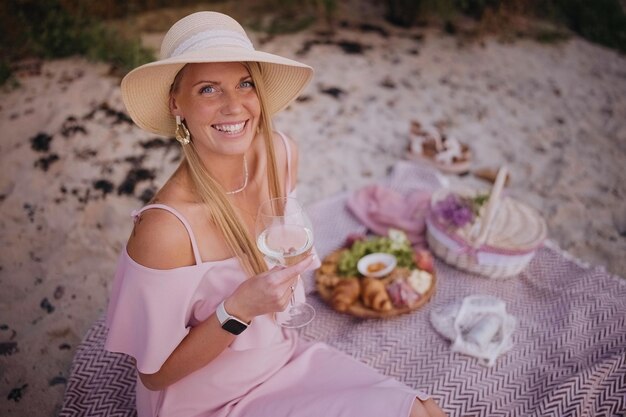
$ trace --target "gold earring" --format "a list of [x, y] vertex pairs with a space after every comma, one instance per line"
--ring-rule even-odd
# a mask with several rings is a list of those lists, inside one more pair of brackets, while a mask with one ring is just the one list
[[190, 143], [191, 137], [189, 130], [181, 120], [180, 116], [176, 116], [176, 127], [175, 136], [178, 141], [183, 145], [186, 145]]

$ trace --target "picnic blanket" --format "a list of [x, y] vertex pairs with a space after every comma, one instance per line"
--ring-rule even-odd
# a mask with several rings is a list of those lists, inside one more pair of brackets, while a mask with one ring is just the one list
[[[301, 337], [324, 341], [414, 388], [429, 392], [450, 416], [478, 417], [495, 416], [613, 417], [626, 415], [626, 279], [607, 273], [603, 268], [583, 265], [549, 242], [539, 250], [527, 269], [512, 279], [495, 281], [459, 271], [439, 261], [436, 266], [438, 280], [436, 294], [426, 306], [413, 313], [389, 319], [364, 320], [333, 312], [315, 294], [312, 274], [305, 277], [309, 301], [317, 311], [316, 320], [301, 330]], [[97, 416], [134, 416], [134, 366], [127, 356], [102, 351], [107, 328], [101, 318], [90, 329], [75, 354], [60, 417]], [[450, 352], [449, 343], [435, 332], [428, 321], [431, 309], [473, 294], [494, 295], [507, 302], [507, 311], [518, 318], [518, 326], [513, 337], [515, 345], [490, 368], [482, 365], [474, 358]], [[365, 227], [352, 216], [345, 205], [347, 194], [340, 194], [309, 207], [309, 212], [313, 221], [318, 253], [322, 256], [341, 246], [347, 234], [365, 232]], [[413, 188], [431, 190], [441, 185], [437, 172], [400, 162], [384, 184], [400, 190]]]

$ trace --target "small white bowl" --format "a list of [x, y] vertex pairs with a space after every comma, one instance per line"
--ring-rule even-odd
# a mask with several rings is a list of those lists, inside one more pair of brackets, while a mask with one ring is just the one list
[[[397, 262], [395, 256], [385, 253], [373, 253], [363, 257], [358, 261], [357, 266], [358, 271], [364, 276], [378, 278], [382, 277], [391, 273], [396, 266]], [[373, 272], [369, 272], [368, 269], [369, 266], [376, 263], [383, 263], [387, 266], [379, 271]]]

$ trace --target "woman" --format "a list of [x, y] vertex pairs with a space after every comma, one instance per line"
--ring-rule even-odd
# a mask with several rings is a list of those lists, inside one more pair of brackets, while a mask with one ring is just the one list
[[271, 317], [286, 307], [299, 274], [319, 264], [312, 256], [291, 267], [268, 269], [253, 240], [256, 208], [267, 199], [292, 193], [298, 161], [296, 145], [282, 134], [273, 131], [270, 116], [290, 103], [309, 82], [313, 70], [304, 64], [254, 50], [241, 25], [226, 15], [201, 11], [178, 21], [166, 35], [161, 50], [162, 60], [135, 69], [122, 80], [123, 99], [133, 120], [143, 129], [166, 135], [174, 134], [181, 144], [185, 159], [149, 205], [135, 213], [135, 226], [119, 262], [108, 313], [107, 350], [127, 353], [135, 359], [137, 370], [137, 407], [139, 416], [443, 416], [441, 411], [430, 398], [378, 373], [350, 357], [321, 343], [309, 344], [298, 341], [296, 334], [279, 327]]

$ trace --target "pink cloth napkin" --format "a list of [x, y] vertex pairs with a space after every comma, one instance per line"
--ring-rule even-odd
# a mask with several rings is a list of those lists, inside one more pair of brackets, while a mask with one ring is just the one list
[[383, 236], [387, 235], [389, 228], [396, 228], [404, 231], [413, 245], [420, 246], [425, 246], [425, 221], [428, 211], [431, 193], [424, 190], [412, 190], [403, 194], [380, 185], [370, 185], [357, 190], [348, 198], [347, 207], [362, 223], [375, 233]]

